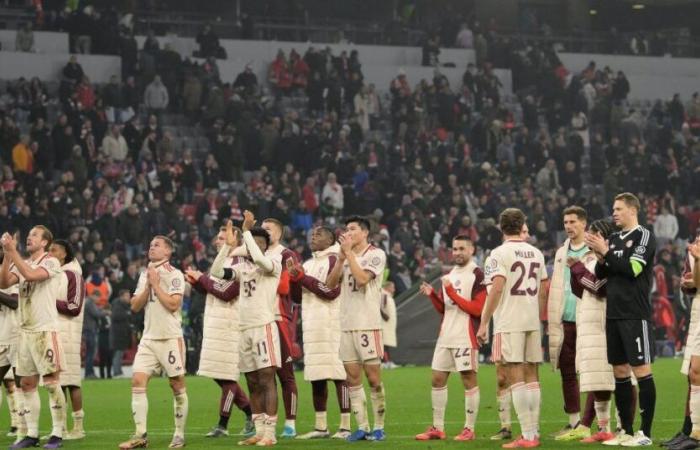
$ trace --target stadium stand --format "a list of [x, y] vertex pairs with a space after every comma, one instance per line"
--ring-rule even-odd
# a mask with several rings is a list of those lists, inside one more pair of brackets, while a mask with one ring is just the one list
[[[680, 83], [664, 83], [658, 95], [648, 88], [670, 73], [633, 72], [640, 58], [558, 53], [549, 45], [515, 43], [505, 48], [495, 36], [485, 49], [447, 49], [440, 52], [440, 62], [455, 61], [455, 67], [422, 67], [423, 48], [305, 44], [177, 36], [133, 36], [135, 18], [105, 10], [99, 18], [101, 30], [115, 30], [108, 42], [79, 27], [66, 32], [33, 32], [36, 53], [13, 52], [15, 37], [8, 31], [0, 32], [0, 134], [1, 182], [0, 225], [25, 235], [31, 224], [42, 222], [77, 246], [84, 273], [109, 282], [113, 298], [123, 289], [133, 290], [149, 235], [168, 234], [178, 245], [178, 266], [206, 269], [214, 256], [210, 244], [223, 219], [241, 220], [244, 208], [256, 209], [258, 217], [274, 217], [289, 225], [288, 247], [308, 257], [308, 231], [314, 223], [336, 224], [348, 214], [368, 214], [377, 226], [372, 240], [387, 251], [391, 279], [407, 299], [418, 280], [433, 280], [449, 257], [449, 236], [469, 234], [481, 249], [494, 248], [501, 241], [494, 219], [505, 206], [518, 204], [528, 215], [532, 238], [550, 259], [561, 237], [561, 210], [573, 202], [586, 207], [592, 220], [607, 216], [611, 197], [619, 191], [636, 192], [643, 201], [643, 223], [654, 224], [665, 245], [658, 262], [675, 319], [669, 330], [659, 326], [659, 340], [672, 339], [676, 351], [683, 341], [683, 318], [688, 316], [678, 278], [687, 242], [699, 232], [700, 150], [700, 100], [690, 74], [699, 61], [672, 59], [665, 66]], [[186, 303], [189, 331], [196, 340], [203, 301], [194, 292]], [[46, 28], [62, 30], [66, 17], [46, 11]], [[400, 333], [414, 333], [401, 320], [423, 310], [399, 306]], [[426, 359], [408, 345], [393, 357], [407, 362], [409, 353]], [[75, 63], [69, 63], [68, 47], [82, 51]], [[74, 11], [71, 17], [84, 22], [86, 11]], [[292, 50], [301, 57], [290, 63]]]

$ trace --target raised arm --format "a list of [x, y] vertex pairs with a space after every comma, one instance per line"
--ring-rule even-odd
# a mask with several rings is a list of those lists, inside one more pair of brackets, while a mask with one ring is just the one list
[[227, 271], [224, 269], [225, 263], [231, 249], [230, 245], [224, 244], [218, 253], [210, 269], [210, 273], [212, 276], [220, 279], [229, 280], [234, 278], [234, 274], [233, 271]]
[[4, 257], [1, 265], [0, 266], [0, 288], [6, 289], [18, 283], [19, 279], [15, 274], [11, 272], [11, 259], [7, 257]]
[[575, 295], [577, 289], [582, 290], [586, 290], [595, 295], [601, 297], [606, 295], [606, 287], [607, 279], [600, 279], [594, 274], [588, 271], [585, 266], [580, 260], [571, 266], [571, 285]]
[[197, 281], [196, 286], [200, 286], [208, 293], [213, 295], [220, 300], [228, 302], [233, 300], [239, 296], [239, 289], [240, 287], [238, 282], [233, 280], [217, 281], [204, 273]]
[[149, 299], [150, 293], [150, 286], [148, 280], [144, 272], [142, 273], [139, 279], [136, 290], [130, 301], [131, 309], [134, 312], [138, 312], [142, 310], [145, 306]]
[[272, 272], [274, 269], [274, 265], [272, 259], [264, 255], [258, 246], [250, 231], [243, 231], [243, 241], [254, 263], [263, 270], [268, 273]]

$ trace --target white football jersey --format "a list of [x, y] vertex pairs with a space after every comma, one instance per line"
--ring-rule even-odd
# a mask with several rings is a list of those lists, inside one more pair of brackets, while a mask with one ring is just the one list
[[539, 298], [540, 282], [548, 278], [543, 254], [536, 248], [521, 240], [508, 240], [492, 251], [484, 270], [487, 281], [490, 285], [495, 277], [504, 277], [505, 283], [501, 299], [494, 315], [494, 333], [503, 332], [532, 331], [540, 329], [539, 304]]
[[[182, 323], [181, 308], [171, 312], [165, 308], [157, 297], [153, 289], [151, 287], [145, 309], [144, 330], [142, 339], [162, 340], [167, 339], [178, 338], [183, 336], [181, 324]], [[183, 272], [171, 266], [168, 261], [157, 264], [156, 268], [160, 277], [160, 286], [168, 295], [177, 294], [184, 295], [185, 285]], [[147, 271], [141, 272], [134, 295], [138, 294], [144, 290], [147, 282]]]
[[279, 258], [271, 258], [273, 265], [273, 271], [268, 273], [247, 258], [231, 267], [234, 274], [234, 278], [239, 281], [240, 286], [239, 297], [240, 329], [244, 330], [268, 324], [275, 321], [275, 315], [278, 309], [277, 304], [277, 291], [282, 270]]
[[55, 258], [46, 253], [35, 261], [27, 260], [26, 262], [33, 268], [41, 267], [48, 272], [49, 278], [39, 282], [26, 281], [17, 268], [13, 267], [11, 271], [19, 277], [19, 323], [22, 330], [34, 332], [43, 331], [58, 331], [58, 314], [55, 303], [58, 294], [59, 282], [59, 277], [62, 273], [60, 262]]
[[341, 331], [373, 330], [378, 330], [382, 328], [382, 322], [380, 310], [381, 302], [381, 290], [386, 262], [386, 256], [383, 250], [370, 245], [361, 254], [355, 256], [361, 268], [372, 273], [374, 277], [363, 287], [358, 287], [350, 269], [349, 263], [345, 260], [340, 297], [341, 310]]
[[[476, 333], [478, 329], [478, 317], [473, 317], [458, 307], [456, 303], [452, 301], [443, 286], [442, 291], [445, 307], [439, 335], [437, 342], [437, 347], [454, 348], [479, 348], [476, 339]], [[458, 295], [470, 301], [479, 293], [485, 289], [483, 282], [484, 277], [482, 270], [472, 261], [463, 267], [454, 266], [447, 276]]]

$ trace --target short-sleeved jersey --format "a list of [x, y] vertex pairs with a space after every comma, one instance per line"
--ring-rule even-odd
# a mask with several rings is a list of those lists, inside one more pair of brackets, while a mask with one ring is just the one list
[[[181, 323], [182, 323], [181, 308], [173, 312], [166, 309], [158, 298], [154, 290], [151, 287], [145, 307], [144, 330], [142, 338], [144, 339], [161, 340], [183, 337]], [[173, 267], [167, 261], [159, 263], [155, 266], [160, 277], [160, 286], [167, 294], [172, 295], [176, 294], [184, 295], [185, 285], [183, 272]], [[135, 295], [140, 293], [144, 290], [148, 280], [147, 271], [144, 270], [139, 277], [135, 291]]]
[[[611, 319], [639, 319], [650, 320], [652, 316], [652, 305], [650, 295], [654, 275], [653, 269], [656, 247], [655, 238], [651, 230], [639, 225], [635, 229], [624, 232], [615, 232], [609, 236], [609, 250], [605, 257], [605, 266], [602, 271], [607, 272], [607, 307], [606, 318]], [[613, 273], [608, 268], [611, 263], [631, 264], [631, 261], [638, 261], [643, 267], [642, 272], [636, 277]]]
[[235, 279], [239, 280], [240, 287], [238, 300], [239, 304], [240, 324], [241, 330], [262, 326], [275, 321], [275, 313], [277, 309], [277, 291], [282, 269], [279, 258], [272, 258], [273, 268], [272, 272], [267, 272], [247, 258], [233, 266], [231, 270]]
[[382, 322], [380, 310], [381, 302], [381, 290], [386, 262], [386, 256], [383, 250], [375, 247], [370, 244], [361, 254], [356, 256], [357, 261], [362, 269], [371, 273], [374, 277], [364, 286], [359, 288], [351, 272], [349, 263], [345, 260], [340, 297], [341, 310], [340, 314], [341, 330], [346, 331], [369, 330], [378, 330], [382, 328]]
[[[17, 338], [18, 328], [17, 310], [4, 305], [0, 305], [0, 345], [8, 345], [15, 342]], [[0, 289], [0, 292], [7, 295], [18, 295], [19, 290], [17, 285], [14, 285], [7, 289]]]
[[[265, 255], [273, 259], [276, 259], [280, 263], [283, 273], [286, 269], [287, 260], [292, 259], [295, 263], [299, 263], [300, 261], [296, 253], [293, 251], [280, 244], [273, 249], [266, 252]], [[275, 320], [280, 321], [284, 319], [287, 320], [292, 320], [292, 311], [293, 303], [289, 294], [281, 295], [280, 296], [278, 291], [278, 301], [275, 313]]]
[[11, 270], [19, 279], [19, 296], [18, 300], [19, 323], [21, 330], [34, 332], [43, 331], [58, 331], [58, 313], [56, 307], [56, 297], [58, 293], [59, 277], [62, 273], [60, 262], [55, 258], [46, 253], [35, 261], [27, 260], [31, 268], [41, 267], [47, 271], [49, 278], [38, 282], [26, 281], [15, 265]]
[[490, 285], [496, 277], [504, 277], [505, 283], [501, 299], [494, 315], [494, 333], [540, 330], [539, 308], [539, 294], [541, 281], [547, 279], [547, 275], [544, 257], [538, 249], [523, 241], [517, 240], [506, 240], [503, 244], [492, 251], [485, 267], [485, 276]]
[[[442, 291], [445, 306], [444, 313], [437, 342], [437, 347], [456, 348], [479, 348], [476, 339], [476, 332], [478, 328], [478, 318], [473, 317], [461, 309], [451, 300], [443, 286]], [[476, 295], [485, 289], [483, 271], [471, 260], [469, 263], [462, 267], [456, 266], [447, 275], [454, 289], [461, 297], [469, 300], [474, 299]]]

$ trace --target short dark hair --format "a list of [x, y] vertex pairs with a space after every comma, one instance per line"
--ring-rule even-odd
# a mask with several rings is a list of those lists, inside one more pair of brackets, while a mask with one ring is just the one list
[[360, 227], [362, 229], [368, 231], [370, 230], [371, 225], [368, 219], [365, 217], [357, 215], [353, 215], [355, 216], [350, 216], [345, 219], [344, 223], [346, 226], [351, 223], [357, 223]]
[[503, 234], [511, 236], [515, 236], [521, 234], [522, 228], [526, 221], [526, 216], [520, 209], [514, 208], [507, 208], [499, 215], [499, 225]]
[[576, 215], [579, 220], [583, 221], [587, 221], [588, 217], [587, 213], [585, 209], [581, 207], [576, 205], [572, 205], [564, 209], [563, 214], [562, 216], [571, 215]]
[[641, 205], [639, 199], [633, 194], [629, 192], [625, 192], [619, 194], [615, 196], [614, 201], [622, 201], [629, 207], [634, 207], [638, 213], [641, 209]]
[[465, 241], [471, 243], [472, 245], [474, 244], [472, 240], [469, 236], [461, 234], [462, 235], [455, 235], [457, 236], [453, 237], [453, 241]]
[[255, 227], [249, 231], [253, 237], [262, 237], [265, 239], [266, 243], [266, 247], [269, 247], [270, 243], [270, 236], [268, 232], [264, 229], [260, 227]]
[[63, 248], [66, 255], [64, 263], [65, 264], [69, 263], [73, 261], [75, 257], [73, 248], [71, 244], [66, 240], [58, 239], [53, 242], [54, 245], [57, 245]]
[[613, 233], [617, 231], [617, 227], [611, 222], [606, 220], [597, 220], [593, 222], [590, 226], [590, 231], [600, 233], [603, 238], [606, 239]]
[[318, 227], [323, 233], [327, 234], [331, 241], [331, 245], [335, 243], [336, 241], [336, 236], [335, 232], [332, 228], [323, 225]]

